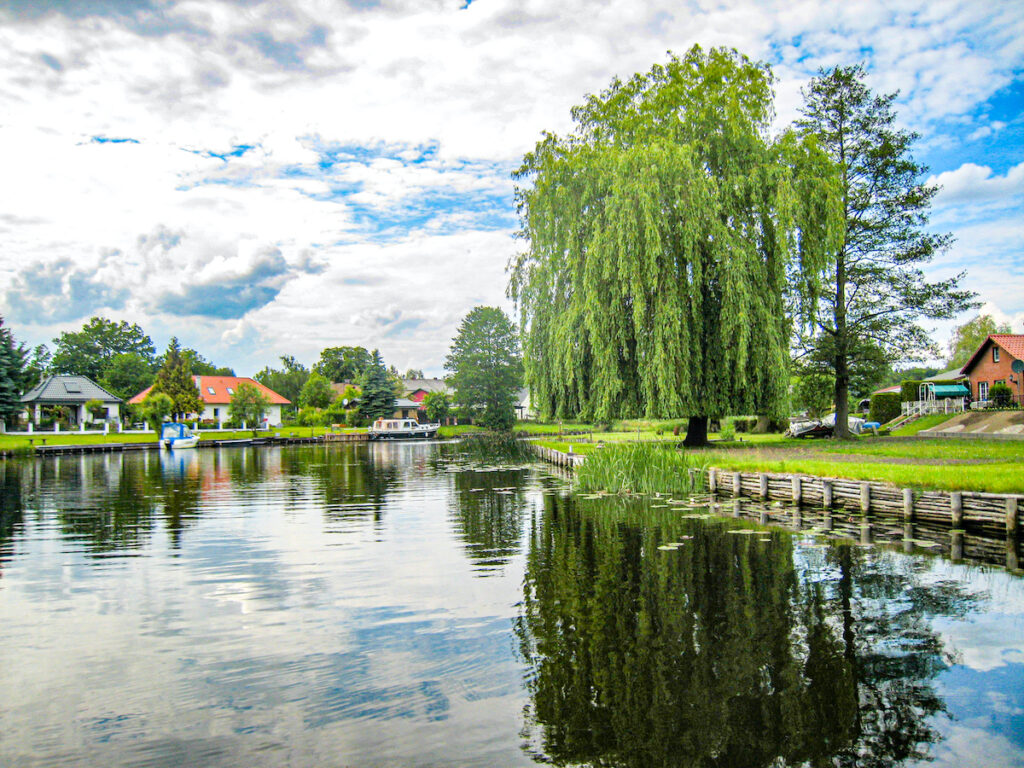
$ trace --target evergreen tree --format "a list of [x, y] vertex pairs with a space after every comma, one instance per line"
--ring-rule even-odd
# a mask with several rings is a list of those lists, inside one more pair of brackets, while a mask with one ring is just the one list
[[514, 407], [516, 394], [521, 385], [523, 368], [518, 342], [513, 325], [500, 308], [480, 306], [471, 310], [463, 320], [445, 362], [445, 369], [451, 372], [448, 381], [454, 392], [454, 400], [462, 410], [473, 414], [483, 426], [492, 429], [509, 430], [515, 421]]
[[572, 111], [576, 130], [565, 138], [548, 134], [527, 156], [517, 174], [517, 199], [528, 250], [513, 265], [510, 293], [521, 309], [527, 382], [533, 403], [544, 416], [608, 419], [627, 416], [690, 417], [687, 443], [705, 444], [708, 417], [750, 412], [777, 417], [786, 414], [790, 328], [783, 293], [796, 284], [795, 298], [813, 297], [816, 277], [830, 246], [830, 233], [839, 223], [834, 165], [814, 145], [789, 132], [774, 141], [767, 138], [774, 110], [771, 71], [731, 50], [693, 48], [685, 56], [611, 86]]
[[823, 70], [804, 93], [803, 117], [799, 125], [805, 136], [815, 138], [840, 168], [843, 225], [822, 277], [826, 286], [810, 326], [800, 335], [800, 346], [820, 360], [827, 362], [835, 379], [836, 437], [848, 437], [848, 397], [851, 379], [860, 366], [874, 364], [880, 349], [891, 363], [899, 359], [914, 360], [938, 352], [925, 330], [916, 323], [919, 318], [943, 319], [953, 317], [974, 305], [972, 293], [958, 289], [962, 276], [929, 283], [919, 267], [949, 246], [952, 237], [925, 232], [931, 202], [938, 189], [920, 182], [927, 169], [912, 158], [910, 150], [918, 135], [895, 128], [894, 94], [876, 96], [864, 85], [865, 69], [860, 65]]
[[370, 420], [390, 416], [394, 413], [396, 398], [392, 380], [383, 362], [378, 350], [374, 350], [369, 365], [362, 374], [360, 385], [362, 391], [359, 411], [361, 416]]
[[172, 413], [175, 420], [191, 413], [202, 413], [204, 406], [201, 396], [192, 376], [188, 360], [183, 354], [176, 337], [172, 337], [164, 357], [163, 365], [157, 373], [151, 394], [162, 393], [168, 395], [172, 401]]
[[0, 316], [0, 423], [4, 423], [9, 419], [17, 415], [23, 408], [20, 401], [25, 364], [24, 352], [20, 347], [15, 345], [14, 339], [9, 329], [3, 327], [3, 318]]

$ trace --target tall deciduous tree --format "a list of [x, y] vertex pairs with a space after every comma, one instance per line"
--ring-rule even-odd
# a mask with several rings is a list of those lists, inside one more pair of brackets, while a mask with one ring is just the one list
[[788, 133], [773, 141], [768, 134], [773, 112], [772, 73], [732, 50], [693, 48], [682, 58], [611, 86], [572, 111], [576, 130], [566, 138], [548, 135], [527, 155], [517, 174], [517, 197], [527, 251], [513, 265], [510, 293], [521, 309], [527, 382], [532, 401], [544, 416], [608, 419], [622, 416], [689, 417], [688, 444], [706, 443], [708, 417], [738, 412], [782, 416], [786, 410], [790, 329], [783, 290], [797, 285], [796, 298], [814, 294], [813, 276], [821, 269], [839, 216], [834, 167], [810, 140]]
[[98, 382], [103, 378], [110, 363], [115, 356], [124, 353], [136, 353], [152, 364], [155, 350], [152, 340], [137, 324], [129, 324], [125, 321], [116, 322], [102, 317], [93, 317], [77, 332], [63, 332], [54, 341], [57, 345], [50, 362], [52, 372], [59, 374], [85, 375]]
[[151, 363], [137, 353], [128, 352], [118, 354], [112, 357], [100, 382], [108, 390], [119, 397], [129, 399], [151, 385], [154, 380], [154, 372]]
[[336, 394], [328, 380], [314, 371], [308, 378], [301, 391], [299, 400], [301, 407], [327, 408], [334, 399]]
[[246, 382], [240, 382], [229, 404], [229, 418], [234, 421], [245, 422], [253, 429], [254, 435], [270, 405], [270, 401], [259, 388]]
[[805, 102], [799, 127], [805, 136], [816, 138], [840, 168], [844, 225], [828, 266], [822, 276], [826, 286], [813, 322], [800, 339], [803, 349], [830, 363], [835, 382], [836, 436], [848, 436], [848, 393], [855, 370], [883, 349], [890, 360], [915, 359], [937, 351], [924, 329], [917, 324], [919, 318], [951, 318], [972, 306], [973, 293], [959, 289], [960, 276], [935, 282], [928, 282], [919, 267], [950, 245], [951, 237], [926, 232], [931, 202], [938, 189], [920, 181], [927, 169], [912, 158], [911, 147], [918, 135], [895, 128], [894, 94], [874, 95], [865, 84], [865, 70], [860, 65], [822, 71], [804, 92]]
[[298, 404], [302, 389], [309, 377], [309, 369], [290, 355], [283, 355], [281, 359], [281, 368], [279, 369], [268, 366], [252, 377], [264, 386], [273, 390], [283, 397], [291, 401], [293, 405]]
[[522, 381], [523, 369], [516, 332], [510, 320], [500, 308], [481, 306], [471, 310], [463, 320], [445, 361], [445, 369], [451, 372], [448, 381], [454, 392], [455, 403], [465, 411], [471, 412], [483, 426], [492, 429], [510, 429], [515, 419], [514, 407], [517, 393]]
[[396, 397], [392, 380], [378, 350], [374, 350], [372, 355], [370, 364], [364, 371], [360, 379], [361, 394], [359, 412], [361, 416], [371, 420], [392, 415], [395, 409]]
[[164, 363], [157, 374], [150, 394], [163, 393], [171, 398], [173, 405], [171, 412], [176, 419], [190, 413], [201, 413], [204, 408], [200, 393], [194, 382], [188, 360], [183, 354], [176, 337], [172, 337], [167, 351], [163, 357]]
[[321, 353], [320, 360], [312, 367], [316, 372], [324, 376], [331, 382], [357, 381], [373, 363], [373, 359], [369, 351], [360, 346], [326, 347]]
[[989, 315], [980, 315], [965, 323], [955, 328], [949, 342], [949, 351], [951, 356], [947, 364], [947, 368], [963, 367], [990, 334], [1008, 334], [1012, 332], [1010, 324], [997, 322]]

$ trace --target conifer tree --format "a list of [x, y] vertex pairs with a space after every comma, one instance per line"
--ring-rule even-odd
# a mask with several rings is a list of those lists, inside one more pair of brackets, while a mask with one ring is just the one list
[[7, 419], [16, 416], [23, 408], [20, 399], [25, 364], [24, 351], [20, 346], [16, 346], [12, 335], [9, 329], [3, 327], [3, 318], [0, 316], [0, 423], [5, 423]]
[[183, 355], [177, 337], [172, 337], [165, 355], [163, 364], [156, 376], [151, 393], [163, 393], [171, 398], [173, 405], [171, 412], [175, 421], [190, 413], [202, 413], [204, 406], [201, 396], [193, 378], [188, 359]]
[[894, 94], [875, 96], [864, 83], [866, 72], [860, 65], [821, 71], [806, 91], [800, 128], [804, 135], [816, 139], [840, 168], [842, 223], [823, 275], [824, 289], [812, 322], [799, 339], [805, 355], [830, 368], [835, 382], [836, 437], [848, 437], [848, 400], [851, 378], [864, 366], [876, 365], [880, 352], [890, 364], [899, 360], [914, 360], [939, 353], [926, 331], [917, 324], [919, 318], [948, 319], [975, 305], [972, 293], [958, 288], [963, 275], [935, 282], [927, 282], [920, 267], [949, 246], [951, 236], [926, 232], [930, 205], [939, 188], [921, 183], [927, 168], [914, 160], [910, 149], [918, 135], [895, 128]]
[[689, 417], [688, 444], [705, 444], [708, 417], [747, 412], [779, 417], [786, 413], [790, 328], [783, 293], [796, 285], [795, 298], [812, 297], [838, 212], [834, 166], [814, 144], [789, 132], [772, 141], [768, 134], [773, 113], [772, 75], [768, 68], [726, 48], [704, 51], [695, 46], [683, 57], [611, 86], [572, 111], [576, 129], [565, 138], [547, 134], [517, 171], [517, 198], [527, 250], [513, 265], [509, 291], [521, 310], [527, 383], [533, 404], [546, 416], [606, 419], [630, 416]]
[[395, 408], [396, 398], [392, 380], [378, 350], [374, 350], [371, 361], [362, 374], [360, 384], [362, 392], [359, 410], [361, 416], [370, 420], [393, 415]]

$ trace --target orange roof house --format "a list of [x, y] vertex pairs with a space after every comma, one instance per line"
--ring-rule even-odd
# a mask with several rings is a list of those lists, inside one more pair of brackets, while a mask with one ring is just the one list
[[[256, 387], [271, 402], [266, 417], [269, 424], [281, 424], [281, 405], [291, 405], [290, 401], [252, 378], [231, 376], [192, 376], [195, 382], [205, 407], [203, 414], [196, 414], [202, 420], [225, 421], [228, 416], [228, 407], [240, 384], [244, 383]], [[153, 388], [149, 387], [127, 401], [131, 404], [141, 403]]]

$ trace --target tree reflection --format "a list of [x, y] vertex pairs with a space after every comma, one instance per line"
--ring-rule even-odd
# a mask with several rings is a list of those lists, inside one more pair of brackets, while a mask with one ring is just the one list
[[453, 473], [456, 492], [451, 518], [457, 535], [464, 543], [467, 556], [485, 574], [507, 563], [511, 557], [520, 551], [525, 504], [524, 491], [526, 469], [480, 471], [466, 469]]
[[22, 493], [21, 462], [14, 460], [0, 460], [0, 577], [2, 573], [4, 563], [10, 556], [12, 543], [16, 530], [20, 528], [23, 522], [24, 512]]
[[[895, 559], [841, 545], [826, 557], [823, 550], [795, 551], [790, 537], [731, 535], [722, 525], [699, 523], [651, 510], [642, 514], [574, 508], [574, 500], [548, 497], [547, 510], [533, 522], [522, 610], [516, 627], [522, 653], [530, 669], [531, 702], [525, 728], [533, 758], [557, 764], [644, 766], [890, 765], [919, 755], [937, 737], [926, 721], [942, 706], [931, 680], [946, 664], [940, 639], [927, 623], [935, 611], [961, 613], [970, 599], [952, 585], [923, 586], [913, 573], [898, 570]], [[660, 551], [657, 546], [692, 535], [675, 551]]]
[[404, 469], [392, 454], [387, 454], [361, 446], [342, 445], [311, 448], [293, 448], [281, 454], [281, 470], [286, 476], [303, 479], [312, 478], [325, 508], [325, 514], [329, 519], [348, 518], [354, 515], [364, 517], [371, 511], [376, 520], [381, 519], [388, 495], [396, 489]]

